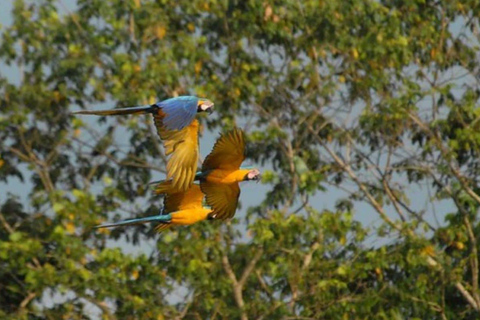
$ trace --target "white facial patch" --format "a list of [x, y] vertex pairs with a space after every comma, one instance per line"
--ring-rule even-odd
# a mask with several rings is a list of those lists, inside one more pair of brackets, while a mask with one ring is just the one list
[[213, 107], [213, 103], [209, 102], [205, 102], [200, 104], [200, 110], [205, 111], [206, 111], [212, 108]]
[[259, 170], [256, 169], [251, 171], [247, 174], [248, 179], [251, 180], [258, 176], [259, 174]]

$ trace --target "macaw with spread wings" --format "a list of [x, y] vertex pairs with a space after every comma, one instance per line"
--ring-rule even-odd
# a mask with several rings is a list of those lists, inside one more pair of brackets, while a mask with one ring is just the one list
[[210, 215], [212, 218], [225, 220], [233, 217], [237, 207], [240, 194], [239, 182], [254, 180], [259, 180], [261, 176], [259, 170], [255, 168], [241, 167], [241, 163], [245, 160], [246, 145], [244, 132], [237, 127], [231, 131], [224, 134], [217, 140], [211, 152], [205, 159], [203, 163], [201, 172], [197, 173], [195, 179], [200, 181], [200, 188], [205, 195], [207, 204], [212, 207], [213, 211]]
[[[210, 218], [225, 220], [233, 217], [237, 207], [240, 193], [239, 182], [253, 180], [259, 180], [261, 175], [259, 170], [255, 168], [241, 167], [241, 163], [244, 161], [246, 145], [244, 132], [240, 128], [235, 128], [231, 131], [222, 135], [216, 142], [211, 153], [206, 158], [202, 165], [202, 169], [196, 173], [195, 180], [200, 180], [200, 188], [205, 195], [207, 204], [212, 208], [213, 212], [209, 214]], [[169, 192], [169, 185], [167, 180], [152, 183], [161, 183], [155, 188], [158, 194]]]
[[96, 226], [95, 228], [103, 228], [123, 226], [142, 224], [148, 222], [154, 222], [158, 223], [154, 230], [160, 232], [171, 226], [178, 225], [190, 225], [203, 220], [207, 219], [212, 211], [212, 209], [202, 206], [204, 195], [197, 184], [192, 184], [190, 188], [184, 192], [172, 192], [172, 185], [171, 181], [166, 181], [158, 186], [162, 191], [162, 193], [166, 193], [164, 200], [164, 205], [162, 213], [159, 215], [142, 218], [124, 220], [114, 223]]
[[167, 179], [172, 179], [173, 188], [178, 191], [187, 191], [193, 183], [196, 172], [199, 155], [198, 138], [198, 134], [199, 122], [195, 118], [196, 113], [205, 112], [212, 113], [214, 105], [212, 101], [192, 96], [180, 96], [148, 105], [135, 107], [95, 111], [82, 111], [74, 112], [74, 114], [81, 114], [105, 116], [114, 115], [137, 114], [152, 114], [158, 134], [163, 141], [165, 149], [165, 154], [170, 157], [167, 163]]
[[[258, 169], [245, 168], [239, 167], [245, 158], [245, 139], [243, 131], [239, 127], [220, 137], [216, 142], [211, 153], [207, 157], [203, 163], [202, 170], [196, 173], [195, 180], [200, 180], [200, 186], [194, 183], [187, 191], [179, 191], [175, 187], [172, 179], [158, 182], [155, 188], [156, 194], [165, 194], [163, 212], [159, 215], [142, 218], [123, 220], [116, 223], [100, 225], [95, 228], [115, 227], [140, 224], [148, 222], [157, 222], [158, 224], [155, 229], [159, 232], [173, 225], [190, 225], [206, 219], [219, 219], [224, 220], [234, 217], [240, 193], [239, 181], [260, 180], [260, 173]], [[210, 207], [202, 207], [204, 195], [207, 203]]]

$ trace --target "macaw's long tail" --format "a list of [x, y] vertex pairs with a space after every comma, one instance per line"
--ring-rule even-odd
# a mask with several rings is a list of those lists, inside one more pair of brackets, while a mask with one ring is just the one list
[[166, 223], [171, 222], [172, 218], [171, 214], [167, 214], [163, 215], [159, 215], [142, 218], [124, 220], [114, 223], [108, 224], [104, 224], [93, 227], [95, 228], [105, 228], [123, 226], [142, 224], [148, 222], [153, 222]]
[[153, 113], [158, 110], [159, 107], [155, 105], [142, 105], [144, 106], [139, 106], [126, 108], [122, 108], [105, 110], [83, 110], [75, 112], [72, 114], [95, 115], [102, 116], [115, 115], [138, 114]]

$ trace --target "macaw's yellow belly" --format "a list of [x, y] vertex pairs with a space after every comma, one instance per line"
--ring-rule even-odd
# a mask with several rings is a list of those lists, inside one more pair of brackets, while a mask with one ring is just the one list
[[215, 169], [210, 172], [209, 173], [206, 178], [206, 181], [214, 183], [225, 184], [230, 184], [243, 181], [250, 170], [244, 169], [231, 170], [219, 169]]
[[203, 220], [207, 220], [208, 214], [212, 212], [212, 210], [210, 209], [204, 208], [198, 209], [191, 209], [183, 210], [171, 213], [172, 218], [171, 222], [172, 224], [181, 225], [190, 225]]

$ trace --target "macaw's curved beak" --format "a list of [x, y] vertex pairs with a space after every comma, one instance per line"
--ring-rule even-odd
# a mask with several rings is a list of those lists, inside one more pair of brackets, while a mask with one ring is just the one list
[[210, 108], [209, 107], [207, 111], [209, 116], [210, 115], [214, 112], [214, 105], [213, 104]]

